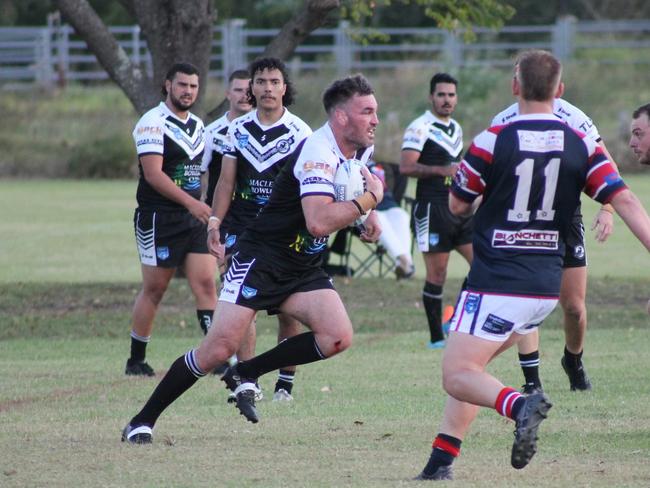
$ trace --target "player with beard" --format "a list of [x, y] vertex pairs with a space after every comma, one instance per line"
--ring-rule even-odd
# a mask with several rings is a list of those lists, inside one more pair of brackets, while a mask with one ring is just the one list
[[375, 242], [381, 231], [373, 209], [383, 196], [383, 183], [363, 167], [367, 190], [352, 201], [336, 201], [333, 182], [337, 167], [346, 160], [354, 158], [365, 164], [372, 153], [377, 119], [377, 104], [372, 86], [360, 75], [333, 82], [323, 94], [323, 104], [328, 115], [327, 122], [303, 142], [277, 177], [270, 200], [253, 223], [243, 234], [227, 275], [215, 314], [214, 324], [200, 345], [177, 359], [145, 405], [124, 429], [122, 439], [133, 444], [151, 443], [154, 424], [162, 412], [200, 378], [230, 357], [240, 343], [258, 310], [279, 310], [297, 319], [312, 330], [289, 338], [267, 352], [231, 367], [222, 378], [237, 397], [237, 407], [249, 421], [258, 422], [258, 416], [254, 403], [255, 379], [265, 373], [290, 365], [305, 364], [329, 358], [347, 349], [352, 342], [353, 329], [345, 308], [330, 279], [322, 268], [322, 257], [330, 233], [350, 225], [365, 213], [369, 213], [361, 238]]
[[199, 84], [198, 69], [189, 63], [179, 63], [172, 66], [167, 73], [162, 90], [165, 100], [142, 116], [133, 132], [139, 160], [140, 177], [137, 192], [138, 207], [134, 216], [134, 224], [143, 280], [143, 286], [136, 298], [132, 316], [131, 351], [125, 370], [126, 375], [153, 376], [155, 371], [145, 362], [146, 348], [151, 336], [154, 318], [161, 300], [177, 267], [182, 266], [195, 299], [199, 323], [203, 329], [209, 328], [216, 301], [216, 288], [215, 284], [216, 260], [208, 251], [206, 243], [210, 207], [200, 200], [200, 167], [204, 144], [204, 126], [202, 121], [189, 111], [197, 99]]
[[426, 267], [426, 276], [422, 296], [430, 333], [429, 348], [435, 349], [444, 348], [445, 342], [442, 327], [442, 306], [443, 290], [451, 251], [456, 250], [470, 263], [472, 259], [472, 228], [471, 217], [459, 217], [451, 214], [447, 202], [451, 180], [455, 173], [463, 146], [462, 127], [451, 117], [457, 104], [457, 80], [447, 73], [437, 73], [430, 79], [430, 95], [431, 109], [413, 121], [406, 129], [403, 140], [400, 165], [400, 173], [417, 179], [416, 197], [412, 213], [411, 226]]
[[[216, 186], [208, 230], [208, 248], [218, 260], [230, 258], [244, 229], [268, 202], [276, 176], [303, 140], [312, 132], [308, 125], [288, 110], [294, 99], [294, 88], [285, 65], [281, 60], [274, 58], [262, 58], [252, 62], [249, 71], [250, 82], [249, 99], [255, 110], [235, 120], [230, 124], [224, 144], [221, 174]], [[291, 401], [296, 367], [291, 366], [280, 371], [274, 393], [273, 401]], [[278, 316], [278, 342], [303, 331], [301, 324], [281, 312]], [[237, 353], [238, 359], [247, 360], [255, 355], [255, 324], [252, 323], [249, 333]], [[225, 242], [225, 249], [221, 246], [220, 242]]]

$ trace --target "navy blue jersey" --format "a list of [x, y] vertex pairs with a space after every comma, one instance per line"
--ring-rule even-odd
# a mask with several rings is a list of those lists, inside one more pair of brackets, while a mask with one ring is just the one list
[[475, 215], [473, 244], [474, 258], [468, 278], [468, 290], [531, 296], [557, 297], [559, 293], [564, 251], [564, 237], [578, 205], [581, 191], [603, 204], [626, 187], [613, 165], [609, 162], [599, 146], [590, 138], [572, 129], [551, 114], [534, 114], [515, 117], [510, 124], [490, 128], [477, 136], [468, 150], [452, 185], [452, 193], [462, 201], [471, 202], [480, 195], [484, 197]]

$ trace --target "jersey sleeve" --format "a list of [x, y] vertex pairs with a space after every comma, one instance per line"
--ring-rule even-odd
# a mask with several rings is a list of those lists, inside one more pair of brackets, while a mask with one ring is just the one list
[[602, 139], [597, 128], [590, 117], [589, 117], [582, 111], [575, 106], [571, 106], [571, 116], [568, 125], [573, 128], [584, 133], [592, 140], [597, 143]]
[[138, 156], [150, 154], [156, 154], [163, 155], [164, 151], [164, 142], [163, 119], [159, 117], [153, 111], [144, 115], [138, 122], [133, 132], [133, 136], [135, 143]]
[[401, 150], [413, 150], [421, 152], [427, 139], [427, 130], [418, 120], [414, 120], [407, 128], [404, 134]]
[[485, 176], [491, 166], [496, 138], [496, 132], [492, 130], [487, 130], [479, 134], [473, 141], [460, 164], [452, 183], [451, 192], [458, 198], [466, 202], [472, 202], [484, 192], [486, 184], [485, 181]]
[[313, 139], [306, 141], [294, 167], [294, 174], [300, 185], [300, 196], [321, 195], [335, 197], [333, 181], [334, 177], [339, 161], [338, 157], [333, 151], [326, 147], [322, 147]]
[[231, 123], [228, 129], [225, 137], [223, 142], [222, 153], [225, 157], [226, 156], [237, 159], [236, 139], [235, 135], [237, 128], [237, 124]]
[[584, 191], [589, 197], [602, 204], [606, 204], [619, 192], [628, 188], [613, 165], [606, 157], [601, 147], [595, 142], [585, 137], [585, 142], [589, 149], [588, 171]]
[[212, 132], [206, 129], [205, 134], [205, 145], [200, 168], [201, 173], [205, 173], [207, 170], [212, 160], [213, 154], [213, 139]]

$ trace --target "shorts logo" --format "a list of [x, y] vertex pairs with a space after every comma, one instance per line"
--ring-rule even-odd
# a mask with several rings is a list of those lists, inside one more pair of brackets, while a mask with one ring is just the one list
[[230, 234], [226, 236], [225, 243], [225, 247], [227, 248], [231, 248], [235, 243], [237, 239], [237, 236], [232, 234]]
[[249, 299], [257, 295], [258, 290], [250, 287], [244, 286], [242, 288], [242, 296], [245, 298]]
[[585, 250], [583, 246], [582, 245], [578, 245], [574, 247], [573, 254], [576, 259], [583, 259], [585, 256]]
[[468, 314], [472, 314], [476, 312], [480, 303], [481, 297], [480, 295], [476, 294], [469, 293], [465, 302], [464, 309]]
[[161, 247], [157, 247], [156, 250], [156, 255], [160, 260], [164, 260], [168, 259], [170, 255], [169, 249], [166, 245]]
[[238, 145], [240, 148], [244, 148], [247, 146], [248, 142], [249, 136], [245, 134], [239, 134], [237, 137], [237, 141]]
[[440, 237], [439, 234], [435, 233], [431, 233], [430, 235], [429, 233], [429, 245], [432, 246], [436, 246], [439, 242]]
[[489, 314], [484, 323], [481, 330], [492, 334], [503, 335], [511, 331], [514, 327], [514, 323], [492, 314]]

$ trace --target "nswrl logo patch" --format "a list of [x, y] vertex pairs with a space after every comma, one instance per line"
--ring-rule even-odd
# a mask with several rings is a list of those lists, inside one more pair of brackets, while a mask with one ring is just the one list
[[257, 295], [258, 290], [247, 286], [243, 286], [242, 289], [242, 296], [247, 299], [249, 299]]
[[157, 258], [161, 260], [165, 260], [169, 258], [170, 254], [169, 249], [167, 246], [156, 247], [156, 252]]

